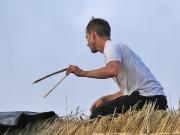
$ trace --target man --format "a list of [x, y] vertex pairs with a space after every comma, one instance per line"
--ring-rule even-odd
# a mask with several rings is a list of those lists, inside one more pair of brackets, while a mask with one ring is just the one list
[[74, 65], [70, 65], [67, 70], [66, 74], [72, 73], [79, 77], [85, 77], [102, 79], [111, 78], [117, 83], [120, 89], [116, 93], [99, 98], [98, 100], [94, 102], [91, 108], [91, 118], [95, 118], [100, 115], [104, 116], [109, 114], [118, 113], [123, 113], [127, 111], [136, 104], [136, 109], [142, 109], [145, 103], [154, 103], [156, 109], [160, 109], [165, 110], [167, 107], [167, 101], [161, 85], [150, 71], [144, 64], [140, 58], [126, 45], [121, 43], [114, 43], [110, 37], [111, 29], [107, 21], [99, 18], [93, 18], [88, 24], [86, 30], [86, 37], [88, 44], [88, 46], [93, 54], [99, 52], [103, 54], [106, 62], [106, 66], [95, 70], [87, 71], [82, 70], [78, 66]]

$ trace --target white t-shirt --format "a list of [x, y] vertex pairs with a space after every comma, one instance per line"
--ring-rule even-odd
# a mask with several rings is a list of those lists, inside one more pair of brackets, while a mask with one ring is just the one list
[[135, 91], [139, 91], [140, 95], [145, 96], [164, 95], [163, 88], [160, 83], [159, 83], [151, 72], [144, 64], [140, 58], [140, 57], [135, 54], [127, 45], [120, 43], [116, 44], [109, 40], [105, 42], [104, 52], [105, 62], [107, 63], [111, 61], [115, 61], [116, 60], [121, 62], [121, 70], [117, 77], [113, 77], [113, 79], [118, 85], [123, 94], [128, 95]]

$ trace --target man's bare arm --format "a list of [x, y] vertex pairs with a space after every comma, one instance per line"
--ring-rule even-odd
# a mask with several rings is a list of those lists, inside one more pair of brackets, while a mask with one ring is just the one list
[[117, 98], [124, 95], [123, 94], [121, 91], [119, 91], [113, 94], [107, 95], [102, 97], [104, 101], [105, 102], [116, 99]]
[[104, 67], [94, 70], [88, 71], [84, 71], [78, 67], [74, 65], [70, 65], [67, 71], [67, 74], [72, 73], [73, 73], [77, 76], [81, 77], [85, 77], [94, 78], [103, 79], [115, 77], [117, 76], [121, 69], [121, 63], [118, 61], [112, 61], [110, 62]]

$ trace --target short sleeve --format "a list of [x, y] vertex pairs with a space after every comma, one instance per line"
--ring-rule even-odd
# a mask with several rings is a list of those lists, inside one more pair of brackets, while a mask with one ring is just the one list
[[116, 60], [121, 62], [122, 56], [120, 45], [116, 44], [109, 43], [105, 45], [104, 52], [105, 62], [108, 63], [111, 61], [115, 61]]

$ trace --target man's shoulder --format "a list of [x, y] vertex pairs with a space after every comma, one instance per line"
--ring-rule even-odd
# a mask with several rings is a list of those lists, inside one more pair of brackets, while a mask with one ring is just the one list
[[112, 48], [116, 48], [116, 49], [120, 47], [127, 46], [127, 45], [121, 42], [117, 42], [110, 40], [106, 42], [105, 45], [105, 49], [107, 49], [107, 50]]
[[109, 41], [106, 41], [104, 49], [104, 54], [112, 52], [113, 53], [117, 53], [117, 52], [121, 53], [125, 51], [126, 52], [127, 51], [128, 52], [132, 51], [130, 47], [126, 44], [122, 42], [119, 41], [117, 42], [111, 40], [107, 40]]
[[120, 48], [123, 50], [124, 49], [130, 49], [130, 47], [126, 44], [120, 41], [117, 42], [113, 41], [112, 41], [111, 45], [113, 46], [111, 47]]

